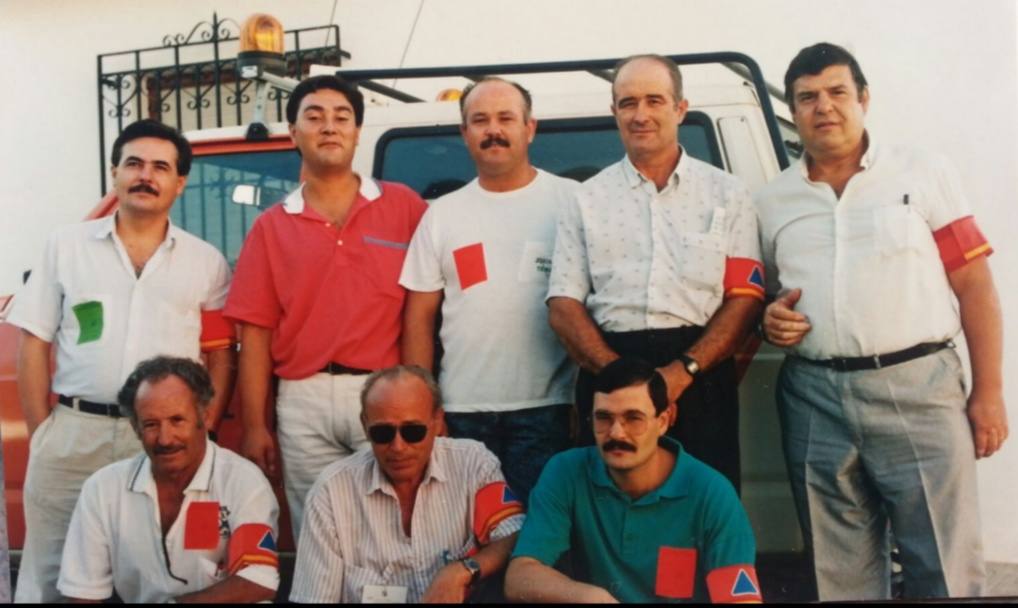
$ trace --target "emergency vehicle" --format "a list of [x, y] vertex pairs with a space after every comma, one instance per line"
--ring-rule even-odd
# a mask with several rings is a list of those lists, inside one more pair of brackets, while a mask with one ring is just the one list
[[[487, 74], [514, 79], [532, 91], [538, 134], [530, 148], [531, 163], [550, 172], [582, 181], [625, 155], [610, 110], [610, 71], [618, 59], [401, 69], [356, 70], [316, 67], [311, 73], [334, 72], [361, 85], [367, 105], [353, 169], [363, 176], [404, 183], [431, 200], [472, 180], [476, 172], [459, 134], [460, 113], [456, 96], [446, 92]], [[301, 161], [289, 137], [286, 123], [266, 121], [266, 108], [298, 82], [280, 75], [281, 31], [277, 23], [249, 37], [255, 42], [237, 55], [240, 78], [251, 80], [255, 88], [253, 119], [240, 126], [200, 129], [187, 132], [195, 158], [185, 190], [171, 211], [172, 222], [218, 247], [233, 266], [246, 234], [258, 215], [300, 184]], [[736, 52], [671, 55], [682, 68], [690, 109], [679, 131], [685, 152], [739, 177], [755, 192], [802, 152], [792, 123], [777, 117], [771, 98], [780, 93], [765, 82], [755, 60]], [[774, 379], [783, 354], [751, 336], [738, 354], [741, 409], [742, 497], [757, 537], [760, 553], [791, 553], [803, 549], [780, 446], [780, 433], [774, 401]], [[24, 536], [22, 490], [28, 454], [28, 438], [15, 383], [18, 329], [0, 322], [0, 402], [9, 542], [13, 551], [21, 548]], [[236, 450], [241, 438], [237, 393], [218, 432], [219, 443]], [[92, 219], [115, 212], [116, 198], [108, 193], [85, 218]], [[276, 489], [285, 515], [280, 524], [282, 550], [293, 550], [280, 482]], [[10, 309], [11, 295], [0, 298], [2, 310]], [[693, 76], [702, 69], [705, 78]]]

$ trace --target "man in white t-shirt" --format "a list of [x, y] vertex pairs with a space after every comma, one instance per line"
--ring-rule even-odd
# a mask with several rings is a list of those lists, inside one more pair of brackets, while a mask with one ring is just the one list
[[509, 486], [525, 501], [547, 459], [568, 446], [573, 367], [548, 324], [543, 299], [547, 289], [558, 209], [571, 198], [577, 184], [537, 169], [529, 162], [528, 147], [536, 132], [529, 93], [518, 84], [492, 76], [466, 88], [460, 100], [464, 142], [477, 167], [478, 179], [434, 202], [424, 216], [411, 243], [399, 282], [410, 291], [405, 312], [402, 345], [403, 362], [434, 370], [436, 366], [434, 333], [438, 316], [441, 310], [439, 381], [446, 400], [446, 420], [450, 435], [480, 440], [499, 457]]
[[102, 602], [116, 593], [125, 603], [246, 603], [272, 600], [279, 582], [276, 540], [278, 505], [270, 485], [256, 465], [206, 438], [214, 387], [202, 365], [188, 359], [162, 356], [143, 361], [126, 381], [118, 396], [119, 404], [144, 447], [144, 453], [104, 467], [86, 480], [69, 526], [57, 587], [65, 599]]

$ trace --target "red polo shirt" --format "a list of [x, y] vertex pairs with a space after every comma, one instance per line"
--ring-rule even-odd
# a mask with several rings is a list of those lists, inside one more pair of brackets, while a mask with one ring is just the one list
[[397, 283], [409, 242], [427, 204], [405, 185], [362, 178], [359, 196], [340, 230], [304, 204], [301, 187], [257, 218], [241, 250], [224, 311], [225, 316], [237, 321], [274, 329], [271, 350], [276, 375], [286, 379], [301, 379], [314, 374], [330, 362], [371, 370], [398, 364], [401, 317], [406, 290]]

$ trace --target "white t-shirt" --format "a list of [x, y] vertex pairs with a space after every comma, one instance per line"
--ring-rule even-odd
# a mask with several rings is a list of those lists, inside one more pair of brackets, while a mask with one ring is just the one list
[[103, 467], [86, 481], [74, 512], [67, 535], [57, 588], [66, 597], [97, 600], [110, 597], [114, 589], [126, 603], [156, 603], [206, 588], [234, 574], [274, 591], [279, 581], [275, 538], [277, 533], [278, 503], [267, 480], [253, 463], [208, 441], [204, 459], [188, 487], [177, 519], [163, 539], [160, 521], [157, 490], [149, 458], [144, 454]]
[[165, 239], [146, 263], [140, 277], [136, 275], [132, 263], [115, 230], [115, 214], [103, 218], [63, 227], [53, 232], [47, 242], [42, 262], [34, 268], [27, 284], [16, 296], [7, 321], [56, 346], [57, 363], [52, 386], [53, 392], [98, 402], [115, 403], [117, 392], [140, 361], [162, 354], [199, 360], [203, 312], [223, 309], [231, 273], [224, 257], [215, 247], [170, 223]]
[[410, 290], [425, 292], [444, 290], [440, 336], [444, 350], [439, 378], [447, 412], [501, 412], [572, 402], [573, 366], [548, 323], [544, 297], [547, 292], [557, 215], [579, 185], [575, 182], [539, 170], [531, 184], [513, 191], [496, 193], [483, 190], [476, 179], [460, 189], [435, 201], [424, 215], [411, 242], [399, 283]]

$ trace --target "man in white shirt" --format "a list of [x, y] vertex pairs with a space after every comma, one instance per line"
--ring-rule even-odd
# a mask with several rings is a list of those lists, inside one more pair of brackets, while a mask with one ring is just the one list
[[673, 61], [651, 54], [621, 60], [614, 73], [611, 106], [627, 156], [584, 183], [560, 218], [547, 300], [551, 325], [581, 370], [576, 389], [582, 442], [591, 443], [592, 375], [620, 356], [636, 356], [658, 366], [667, 383], [673, 421], [678, 398], [678, 421], [669, 432], [688, 452], [724, 474], [739, 488], [738, 400], [734, 362], [731, 357], [762, 308], [763, 282], [755, 215], [748, 190], [737, 178], [691, 157], [678, 143], [678, 130], [689, 104], [682, 96], [681, 74]]
[[504, 569], [523, 520], [523, 507], [504, 482], [497, 459], [477, 441], [436, 436], [443, 427], [442, 396], [430, 373], [418, 367], [402, 366], [378, 371], [367, 379], [362, 394], [362, 425], [373, 447], [338, 461], [324, 470], [308, 495], [290, 600], [301, 603], [425, 602], [460, 603], [476, 590], [476, 583]]
[[86, 481], [72, 519], [63, 553], [58, 589], [68, 601], [101, 601], [116, 595], [126, 603], [236, 603], [272, 600], [279, 581], [275, 541], [278, 506], [271, 487], [257, 466], [206, 438], [213, 388], [204, 367], [185, 358], [157, 357], [141, 363], [118, 394], [119, 402], [143, 445], [145, 453], [105, 467]]
[[[786, 98], [806, 151], [802, 161], [783, 172], [758, 194], [761, 239], [770, 293], [780, 296], [766, 308], [763, 327], [769, 341], [789, 350], [777, 387], [787, 463], [804, 535], [813, 553], [820, 600], [868, 600], [889, 598], [888, 527], [900, 551], [906, 597], [971, 597], [981, 595], [984, 576], [974, 460], [998, 451], [1008, 434], [1001, 382], [1002, 333], [1000, 308], [986, 256], [992, 251], [975, 223], [956, 171], [944, 158], [912, 149], [878, 145], [863, 125], [871, 94], [856, 59], [840, 46], [822, 43], [803, 49], [792, 61], [785, 77]], [[973, 374], [972, 392], [966, 399], [962, 365], [951, 341], [962, 330], [968, 343]]]
[[[30, 436], [30, 454], [24, 489], [26, 535], [15, 599], [19, 602], [51, 602], [60, 599], [56, 586], [63, 544], [71, 514], [84, 480], [103, 466], [137, 453], [141, 446], [115, 402], [118, 388], [141, 360], [162, 354], [206, 360], [217, 392], [210, 407], [210, 428], [215, 428], [231, 397], [234, 375], [234, 330], [221, 314], [230, 278], [229, 267], [218, 249], [169, 223], [169, 212], [174, 201], [183, 191], [192, 160], [189, 143], [171, 128], [149, 119], [128, 125], [113, 144], [111, 173], [119, 207], [114, 215], [57, 229], [48, 239], [43, 256], [23, 290], [16, 295], [8, 321], [22, 329], [18, 363], [18, 392]], [[50, 383], [50, 361], [55, 346], [56, 370]], [[61, 405], [53, 406], [50, 398], [51, 387]]]
[[569, 446], [569, 424], [574, 368], [548, 323], [544, 297], [547, 291], [557, 215], [579, 184], [532, 167], [527, 153], [536, 131], [529, 93], [519, 85], [493, 76], [465, 88], [461, 100], [463, 140], [477, 167], [478, 178], [432, 203], [418, 227], [409, 248], [400, 281], [409, 291], [403, 323], [402, 362], [434, 370], [435, 326], [441, 308], [441, 345], [443, 349], [438, 377], [444, 396], [445, 419], [451, 436], [481, 440], [499, 459], [508, 482], [524, 503], [548, 458]]

